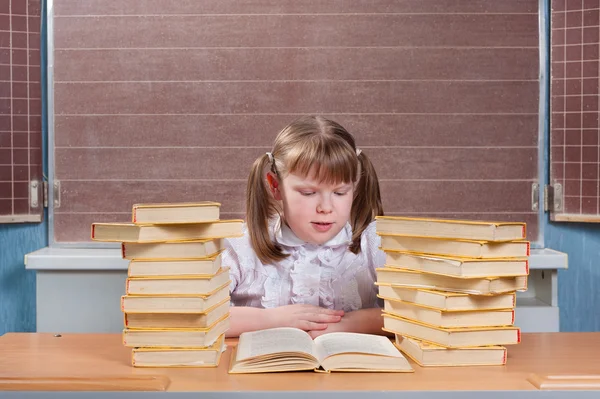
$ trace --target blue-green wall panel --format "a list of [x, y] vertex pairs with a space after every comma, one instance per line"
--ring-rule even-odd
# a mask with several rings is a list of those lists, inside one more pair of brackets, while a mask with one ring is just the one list
[[579, 223], [561, 222], [559, 223], [548, 223], [545, 227], [545, 242], [547, 247], [567, 253], [569, 258], [569, 269], [559, 271], [558, 278], [558, 300], [560, 311], [560, 331], [600, 331], [600, 225]]
[[24, 261], [24, 255], [47, 245], [47, 228], [45, 222], [33, 224], [0, 224], [0, 335], [9, 332], [32, 332], [36, 330], [36, 302], [35, 271], [25, 270]]

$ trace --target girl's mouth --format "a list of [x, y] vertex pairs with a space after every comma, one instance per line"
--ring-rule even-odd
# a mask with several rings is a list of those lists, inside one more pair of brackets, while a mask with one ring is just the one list
[[325, 232], [329, 230], [333, 225], [333, 223], [327, 222], [312, 222], [312, 224], [317, 231], [320, 232]]

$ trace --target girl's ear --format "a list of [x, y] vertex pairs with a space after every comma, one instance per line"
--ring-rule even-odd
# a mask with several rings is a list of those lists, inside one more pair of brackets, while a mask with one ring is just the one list
[[281, 194], [279, 188], [279, 182], [277, 178], [272, 172], [268, 172], [267, 175], [267, 179], [269, 186], [271, 192], [275, 200], [281, 200]]

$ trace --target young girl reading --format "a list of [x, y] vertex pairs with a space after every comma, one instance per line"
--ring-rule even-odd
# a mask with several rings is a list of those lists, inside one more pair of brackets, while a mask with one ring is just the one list
[[385, 257], [379, 248], [380, 239], [375, 233], [375, 216], [383, 215], [378, 179], [374, 167], [366, 155], [357, 148], [353, 136], [337, 123], [322, 117], [302, 117], [284, 128], [276, 137], [272, 151], [261, 156], [254, 162], [247, 184], [246, 223], [243, 237], [227, 240], [222, 264], [230, 267], [231, 283], [231, 326], [227, 336], [237, 336], [243, 332], [278, 327], [297, 327], [310, 333], [313, 338], [324, 333], [342, 331], [381, 334], [382, 320], [377, 297], [375, 268], [383, 265]]

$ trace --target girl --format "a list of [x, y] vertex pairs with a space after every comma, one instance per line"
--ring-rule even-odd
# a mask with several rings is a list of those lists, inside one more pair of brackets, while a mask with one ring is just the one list
[[382, 318], [378, 306], [375, 268], [383, 265], [385, 256], [378, 248], [380, 241], [375, 232], [374, 216], [383, 215], [378, 179], [373, 166], [365, 154], [357, 149], [353, 136], [337, 123], [322, 117], [302, 117], [284, 128], [276, 137], [272, 152], [268, 152], [254, 162], [247, 184], [246, 223], [243, 237], [227, 240], [222, 264], [231, 268], [231, 326], [227, 336], [237, 336], [242, 332], [283, 326], [296, 327], [307, 331], [314, 337], [327, 332], [346, 331], [381, 334]]

